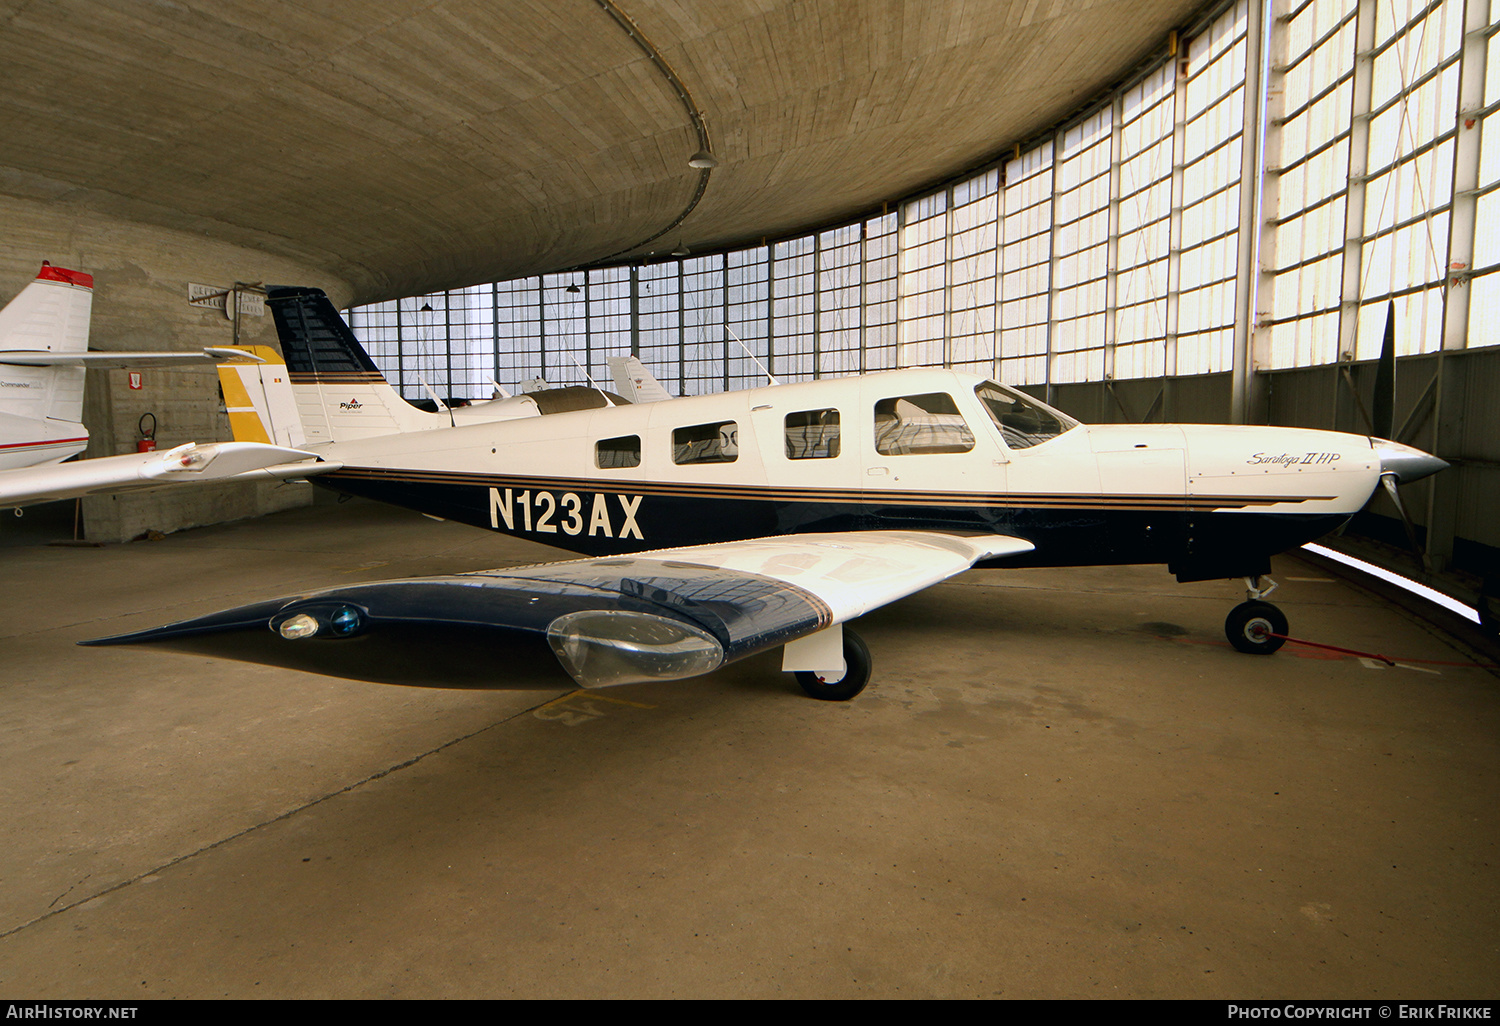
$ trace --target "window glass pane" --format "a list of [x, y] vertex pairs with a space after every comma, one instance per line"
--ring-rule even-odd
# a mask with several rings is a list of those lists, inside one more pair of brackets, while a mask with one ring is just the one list
[[738, 457], [737, 424], [732, 421], [678, 428], [673, 430], [673, 462], [680, 465], [734, 462]]
[[883, 399], [876, 404], [874, 415], [877, 452], [888, 455], [959, 453], [973, 449], [974, 437], [951, 397], [944, 392]]
[[1077, 423], [1036, 402], [1018, 391], [987, 381], [974, 389], [1008, 447], [1014, 449], [1024, 449], [1043, 443], [1074, 427]]
[[824, 409], [788, 414], [785, 419], [785, 451], [788, 459], [804, 459], [837, 458], [840, 453], [840, 420], [838, 411], [834, 409]]
[[596, 466], [602, 469], [623, 468], [631, 468], [640, 466], [641, 445], [639, 436], [631, 435], [602, 440], [596, 443]]

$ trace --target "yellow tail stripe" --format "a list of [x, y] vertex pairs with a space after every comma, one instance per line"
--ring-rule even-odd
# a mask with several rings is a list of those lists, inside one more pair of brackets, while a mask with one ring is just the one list
[[236, 367], [220, 367], [219, 374], [234, 440], [270, 443], [271, 438], [262, 420]]

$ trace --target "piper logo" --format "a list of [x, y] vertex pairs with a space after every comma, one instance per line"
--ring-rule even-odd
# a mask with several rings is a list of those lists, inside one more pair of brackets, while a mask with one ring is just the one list
[[340, 402], [338, 407], [342, 410], [357, 410], [362, 408], [362, 404], [357, 399], [351, 398], [351, 400], [347, 402]]

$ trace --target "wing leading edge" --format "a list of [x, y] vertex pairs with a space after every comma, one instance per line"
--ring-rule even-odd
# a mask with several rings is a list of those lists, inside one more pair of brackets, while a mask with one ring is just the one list
[[960, 573], [978, 561], [1032, 550], [1031, 543], [1018, 538], [923, 531], [876, 531], [777, 537], [456, 575], [355, 585], [244, 606], [148, 630], [83, 642], [87, 645], [143, 644], [377, 683], [476, 688], [538, 688], [566, 686], [569, 677], [583, 688], [693, 677], [770, 648], [804, 639]]

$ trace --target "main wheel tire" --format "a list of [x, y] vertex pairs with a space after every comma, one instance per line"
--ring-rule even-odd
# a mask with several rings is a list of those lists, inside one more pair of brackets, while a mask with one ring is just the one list
[[1242, 603], [1234, 608], [1226, 619], [1225, 628], [1227, 638], [1237, 650], [1250, 654], [1270, 655], [1283, 646], [1285, 638], [1270, 635], [1286, 635], [1288, 628], [1287, 618], [1278, 607], [1270, 603], [1256, 600]]
[[872, 664], [868, 649], [860, 637], [845, 626], [843, 630], [843, 654], [846, 667], [844, 675], [839, 680], [828, 680], [813, 671], [797, 671], [794, 676], [806, 694], [817, 699], [831, 701], [845, 701], [853, 698], [863, 690], [870, 679]]

